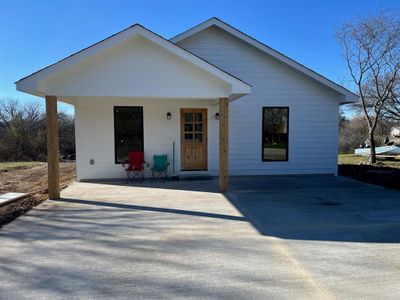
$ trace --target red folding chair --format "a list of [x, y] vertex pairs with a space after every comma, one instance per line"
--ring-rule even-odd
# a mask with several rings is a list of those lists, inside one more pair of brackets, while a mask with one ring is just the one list
[[128, 161], [122, 164], [123, 167], [127, 175], [126, 182], [127, 183], [130, 179], [132, 180], [136, 179], [140, 181], [144, 181], [144, 167], [146, 162], [144, 160], [144, 152], [133, 151], [128, 153]]

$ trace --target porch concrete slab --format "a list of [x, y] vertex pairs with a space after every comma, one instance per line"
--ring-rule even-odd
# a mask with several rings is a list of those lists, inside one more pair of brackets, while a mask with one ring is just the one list
[[229, 192], [221, 195], [215, 180], [133, 184], [103, 183], [75, 183], [63, 191], [60, 201], [47, 201], [16, 220], [0, 229], [0, 298], [26, 298], [55, 299], [86, 298], [91, 299], [120, 298], [151, 299], [180, 298], [278, 299], [383, 298], [394, 299], [400, 292], [400, 192], [361, 183], [341, 177], [313, 177], [286, 176], [257, 178], [232, 178]]

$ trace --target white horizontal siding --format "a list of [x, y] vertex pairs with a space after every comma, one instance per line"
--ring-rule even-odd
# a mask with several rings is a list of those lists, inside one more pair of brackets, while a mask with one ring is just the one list
[[[121, 165], [115, 163], [113, 106], [143, 106], [144, 136], [144, 151], [146, 161], [151, 162], [154, 154], [167, 154], [171, 163], [168, 174], [172, 175], [173, 141], [176, 145], [175, 162], [176, 175], [180, 173], [180, 108], [207, 108], [208, 116], [208, 171], [203, 173], [218, 175], [218, 122], [214, 117], [218, 107], [215, 100], [183, 100], [167, 99], [169, 100], [108, 97], [86, 97], [77, 99], [77, 104], [75, 108], [76, 118], [77, 174], [77, 180], [91, 179], [122, 178], [126, 176]], [[172, 116], [171, 120], [166, 119], [167, 112], [171, 112]], [[150, 176], [149, 171], [146, 167], [146, 175]], [[90, 164], [91, 159], [96, 163]]]
[[213, 99], [230, 94], [231, 90], [230, 84], [189, 62], [181, 57], [166, 50], [159, 45], [141, 36], [136, 36], [124, 42], [86, 60], [52, 76], [46, 78], [38, 84], [45, 95], [55, 95], [70, 96], [129, 97], [134, 96], [138, 97], [179, 98], [185, 99], [189, 96], [193, 98], [206, 98]]
[[[338, 123], [338, 114], [339, 94], [329, 89], [271, 57], [215, 27], [211, 27], [177, 43], [182, 47], [201, 57], [252, 85], [252, 93], [231, 103], [230, 108], [229, 128], [230, 136], [229, 144], [230, 148], [229, 161], [231, 175], [297, 174], [312, 173], [337, 173]], [[262, 106], [289, 106], [289, 162], [261, 162], [261, 144]]]

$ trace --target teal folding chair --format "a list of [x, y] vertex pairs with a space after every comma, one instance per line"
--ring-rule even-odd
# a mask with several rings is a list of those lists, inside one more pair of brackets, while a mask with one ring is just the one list
[[151, 168], [152, 176], [152, 180], [160, 179], [164, 179], [164, 182], [167, 178], [167, 171], [169, 164], [167, 155], [154, 155], [153, 158], [153, 165]]

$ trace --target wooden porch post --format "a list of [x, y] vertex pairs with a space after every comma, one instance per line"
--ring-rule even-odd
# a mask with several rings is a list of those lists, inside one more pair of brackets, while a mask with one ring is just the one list
[[58, 131], [57, 108], [57, 98], [54, 96], [46, 96], [46, 116], [47, 138], [47, 150], [48, 172], [48, 193], [49, 199], [60, 199], [59, 167], [59, 142]]
[[219, 98], [219, 116], [220, 114], [219, 123], [219, 187], [221, 193], [227, 191], [228, 185], [228, 119], [229, 105], [228, 98]]

